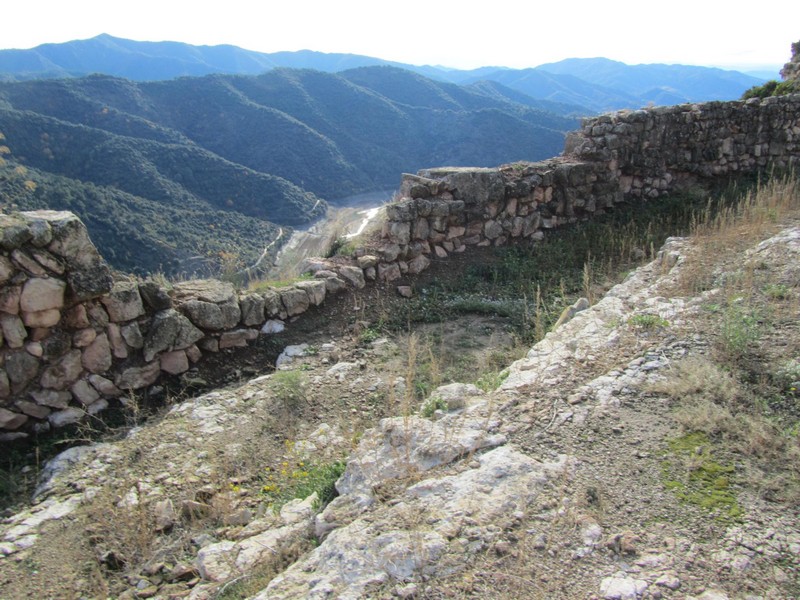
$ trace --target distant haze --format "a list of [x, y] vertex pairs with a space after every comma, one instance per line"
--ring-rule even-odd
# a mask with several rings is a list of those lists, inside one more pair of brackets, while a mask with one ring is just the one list
[[769, 1], [750, 6], [678, 0], [659, 5], [623, 0], [611, 3], [578, 0], [569, 3], [513, 2], [502, 0], [471, 7], [463, 2], [407, 0], [396, 3], [380, 3], [357, 0], [253, 3], [240, 0], [212, 3], [144, 0], [134, 3], [101, 2], [97, 0], [29, 0], [10, 3], [3, 8], [4, 27], [0, 48], [29, 48], [42, 44], [90, 38], [102, 33], [141, 41], [177, 41], [199, 45], [229, 44], [263, 52], [308, 49], [324, 52], [353, 53], [417, 65], [430, 64], [465, 69], [489, 66], [524, 68], [573, 57], [605, 57], [630, 64], [657, 63], [711, 66], [777, 75], [778, 70], [790, 57], [790, 44], [799, 38], [800, 4]]

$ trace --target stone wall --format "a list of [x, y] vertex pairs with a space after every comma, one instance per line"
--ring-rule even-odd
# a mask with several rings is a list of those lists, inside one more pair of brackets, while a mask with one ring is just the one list
[[654, 199], [703, 179], [757, 171], [768, 167], [789, 168], [800, 166], [800, 94], [739, 102], [716, 102], [625, 111], [584, 119], [581, 130], [568, 135], [563, 156], [537, 163], [518, 163], [495, 169], [442, 168], [421, 170], [417, 175], [404, 175], [400, 191], [401, 199], [389, 206], [381, 240], [372, 251], [381, 259], [377, 267], [379, 278], [390, 281], [425, 268], [431, 259], [446, 257], [451, 252], [461, 252], [468, 246], [501, 245], [514, 238], [541, 238], [541, 230], [588, 218], [620, 202]]
[[403, 176], [399, 200], [388, 205], [381, 233], [350, 256], [307, 261], [313, 279], [259, 293], [238, 292], [229, 284], [212, 280], [191, 281], [164, 288], [152, 281], [113, 280], [108, 268], [89, 239], [84, 225], [71, 213], [44, 211], [0, 216], [0, 442], [70, 424], [107, 408], [109, 400], [155, 384], [163, 374], [176, 375], [186, 372], [206, 354], [249, 344], [259, 336], [280, 330], [284, 322], [323, 302], [328, 294], [365, 286], [368, 281], [390, 281], [425, 270], [431, 263], [472, 246], [502, 245], [515, 238], [540, 239], [545, 229], [589, 218], [622, 201], [648, 201], [701, 179], [753, 171], [770, 167], [796, 167], [800, 162], [800, 94], [741, 102], [711, 103], [619, 112], [585, 120], [580, 130], [568, 136], [563, 156], [536, 163], [518, 163], [495, 169], [440, 168]]
[[163, 374], [176, 375], [186, 372], [206, 354], [246, 345], [260, 335], [281, 331], [286, 321], [325, 301], [326, 294], [364, 285], [363, 270], [349, 265], [334, 265], [315, 279], [257, 293], [237, 292], [231, 284], [213, 280], [190, 281], [165, 287], [152, 281], [112, 280], [110, 270], [92, 243], [82, 222], [70, 212], [37, 211], [0, 216], [0, 419], [0, 441], [7, 441], [71, 424], [107, 409], [110, 400], [155, 384]]

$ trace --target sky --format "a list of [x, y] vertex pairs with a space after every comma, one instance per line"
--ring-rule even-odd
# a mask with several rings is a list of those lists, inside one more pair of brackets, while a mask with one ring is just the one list
[[795, 0], [763, 0], [757, 3], [719, 3], [708, 0], [671, 0], [657, 3], [638, 0], [515, 0], [495, 0], [479, 3], [445, 0], [404, 0], [397, 2], [350, 0], [223, 0], [215, 2], [174, 0], [68, 0], [27, 0], [5, 3], [0, 48], [31, 48], [40, 44], [90, 38], [103, 33], [140, 41], [177, 41], [198, 45], [230, 44], [262, 52], [308, 49], [315, 51], [359, 54], [416, 65], [438, 65], [462, 69], [490, 66], [525, 68], [573, 57], [586, 58], [601, 56], [630, 64], [673, 63], [751, 70], [778, 69], [789, 60], [791, 43], [800, 40], [800, 3]]

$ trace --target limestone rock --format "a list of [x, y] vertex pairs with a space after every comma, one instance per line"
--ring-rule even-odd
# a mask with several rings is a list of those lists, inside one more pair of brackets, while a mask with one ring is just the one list
[[180, 308], [189, 318], [194, 325], [201, 328], [216, 331], [231, 327], [238, 323], [238, 316], [235, 323], [231, 323], [223, 312], [221, 305], [195, 299], [183, 303]]
[[71, 393], [66, 391], [48, 390], [38, 390], [31, 393], [31, 395], [37, 404], [53, 408], [60, 409], [66, 408], [69, 404], [72, 398]]
[[15, 272], [14, 266], [8, 258], [4, 256], [0, 255], [0, 284], [4, 284], [12, 277]]
[[168, 309], [172, 307], [172, 300], [166, 289], [162, 288], [159, 284], [151, 280], [139, 283], [139, 292], [145, 304], [154, 310], [158, 311]]
[[337, 271], [341, 278], [343, 279], [353, 287], [357, 289], [363, 289], [366, 284], [363, 272], [361, 268], [350, 266], [338, 266]]
[[325, 277], [324, 281], [326, 288], [326, 292], [330, 294], [336, 294], [346, 289], [347, 285], [345, 281], [337, 276], [332, 272], [330, 277]]
[[0, 408], [0, 429], [12, 430], [16, 430], [28, 421], [28, 417], [27, 415], [10, 411], [4, 408]]
[[[344, 597], [365, 597], [367, 586], [379, 582], [413, 579], [423, 573], [435, 578], [439, 559], [456, 550], [449, 543], [464, 527], [469, 527], [470, 535], [480, 539], [496, 524], [512, 518], [513, 513], [531, 504], [549, 479], [561, 473], [567, 464], [563, 459], [552, 463], [540, 463], [508, 447], [501, 447], [478, 456], [478, 468], [466, 470], [454, 475], [425, 479], [410, 487], [398, 498], [399, 502], [379, 505], [363, 517], [359, 517], [358, 494], [346, 493], [333, 501], [317, 519], [317, 530], [326, 513], [338, 510], [345, 504], [350, 503], [350, 518], [328, 534], [316, 549], [271, 581], [267, 588], [254, 597], [258, 600], [321, 597], [333, 589]], [[356, 449], [353, 461], [368, 460], [373, 447]], [[421, 519], [416, 527], [408, 515], [436, 515], [431, 519]], [[401, 445], [397, 451], [410, 449]]]
[[264, 302], [264, 312], [266, 317], [269, 318], [280, 317], [283, 309], [279, 294], [273, 290], [268, 290], [263, 292]]
[[10, 348], [21, 348], [27, 336], [27, 331], [22, 321], [18, 316], [10, 314], [0, 314], [0, 328], [2, 328], [3, 337]]
[[145, 314], [144, 308], [141, 297], [139, 293], [139, 286], [134, 282], [122, 281], [124, 282], [116, 282], [109, 293], [101, 298], [101, 301], [105, 307], [111, 321], [115, 323], [120, 323], [129, 321]]
[[205, 329], [216, 331], [233, 328], [238, 324], [241, 318], [241, 312], [236, 294], [232, 284], [215, 280], [197, 280], [175, 284], [174, 289], [175, 298], [180, 305], [180, 310], [185, 313], [196, 326]]
[[12, 215], [0, 214], [0, 245], [5, 249], [10, 251], [20, 247], [26, 242], [31, 239], [32, 235], [28, 226], [24, 219], [17, 215]]
[[161, 370], [173, 375], [183, 373], [189, 370], [189, 360], [185, 350], [177, 350], [170, 352], [166, 352], [159, 357], [160, 365]]
[[113, 361], [111, 351], [111, 347], [108, 336], [104, 333], [96, 336], [94, 340], [84, 350], [81, 359], [84, 368], [91, 373], [102, 373], [111, 368]]
[[648, 586], [648, 582], [644, 580], [624, 577], [607, 577], [602, 580], [600, 587], [600, 593], [602, 597], [608, 600], [635, 600], [643, 595]]
[[20, 299], [20, 307], [23, 312], [35, 312], [44, 311], [52, 309], [60, 309], [64, 304], [64, 295], [66, 288], [66, 283], [61, 280], [50, 278], [35, 278], [27, 280], [23, 287]]
[[139, 349], [143, 347], [144, 341], [138, 323], [134, 322], [120, 327], [120, 331], [123, 338], [128, 347], [135, 349]]
[[165, 532], [171, 529], [175, 523], [178, 517], [171, 499], [165, 499], [156, 502], [153, 507], [153, 511], [155, 524], [155, 532]]
[[73, 339], [72, 343], [75, 348], [83, 348], [91, 344], [97, 338], [97, 332], [93, 328], [87, 327], [78, 331], [73, 334]]
[[326, 294], [326, 286], [324, 282], [315, 280], [313, 281], [299, 281], [294, 285], [298, 288], [305, 291], [309, 298], [310, 303], [316, 306], [320, 305], [324, 302]]
[[248, 326], [253, 326], [260, 325], [265, 321], [264, 314], [265, 301], [263, 295], [257, 294], [246, 294], [239, 298], [240, 307], [242, 315], [241, 320], [241, 324]]
[[52, 413], [48, 417], [48, 421], [53, 427], [58, 428], [76, 423], [83, 419], [85, 412], [78, 408], [68, 408]]
[[467, 453], [505, 443], [505, 437], [493, 431], [500, 423], [489, 414], [489, 407], [487, 401], [476, 401], [462, 415], [450, 414], [435, 422], [419, 417], [381, 419], [378, 427], [365, 433], [356, 452], [358, 458], [349, 461], [345, 472], [337, 483], [337, 488], [342, 494], [357, 493], [371, 495], [373, 488], [386, 480], [406, 477], [412, 472], [419, 473], [449, 462]]
[[87, 380], [81, 379], [71, 386], [71, 391], [73, 395], [79, 402], [85, 406], [88, 406], [100, 399], [100, 395], [94, 387], [90, 385]]
[[23, 413], [37, 419], [46, 419], [51, 412], [51, 409], [33, 402], [25, 401], [16, 401], [15, 406]]
[[408, 274], [416, 274], [420, 273], [429, 267], [431, 261], [425, 255], [421, 254], [408, 262]]
[[143, 350], [145, 361], [151, 361], [160, 352], [185, 349], [204, 337], [203, 332], [196, 328], [189, 319], [174, 309], [170, 308], [159, 312], [154, 316], [147, 335], [144, 341]]
[[357, 258], [358, 266], [362, 269], [366, 269], [371, 267], [375, 267], [378, 263], [378, 257], [371, 255], [364, 255]]
[[292, 287], [293, 288], [283, 288], [278, 291], [285, 310], [288, 316], [295, 316], [307, 311], [310, 305], [309, 297], [304, 290]]
[[155, 361], [142, 366], [132, 366], [124, 369], [115, 377], [115, 385], [122, 390], [132, 390], [144, 388], [154, 383], [158, 378], [160, 374], [160, 365], [159, 361]]
[[285, 330], [285, 323], [280, 320], [271, 319], [266, 321], [260, 331], [265, 334], [270, 334], [279, 333]]
[[32, 223], [39, 222], [44, 224], [30, 227], [33, 232], [37, 228], [40, 234], [39, 241], [46, 239], [48, 225], [51, 239], [47, 247], [49, 252], [63, 259], [68, 269], [67, 279], [73, 298], [79, 301], [97, 297], [111, 291], [112, 281], [108, 267], [91, 241], [84, 225], [74, 214], [68, 212], [46, 211], [37, 211], [23, 214]]
[[40, 362], [37, 358], [24, 351], [18, 351], [7, 354], [5, 368], [8, 378], [13, 385], [17, 387], [22, 387], [26, 385], [35, 378], [38, 373]]
[[8, 398], [11, 392], [10, 384], [8, 376], [5, 370], [0, 370], [0, 398]]
[[111, 380], [96, 374], [89, 375], [89, 381], [94, 388], [104, 396], [111, 398], [120, 396], [122, 392]]
[[53, 364], [46, 368], [42, 375], [40, 382], [43, 387], [56, 390], [64, 390], [74, 383], [78, 378], [83, 370], [82, 363], [82, 355], [80, 350], [72, 350], [65, 355]]
[[378, 266], [378, 271], [377, 275], [379, 280], [388, 282], [393, 281], [401, 277], [400, 269], [397, 263], [380, 263]]
[[302, 522], [270, 530], [238, 542], [224, 541], [204, 547], [198, 552], [197, 561], [198, 570], [202, 578], [211, 581], [225, 581], [243, 572], [247, 572], [268, 557], [280, 551], [282, 545], [287, 544], [300, 535], [307, 535], [310, 525], [306, 522]]
[[20, 308], [20, 299], [22, 290], [22, 286], [18, 285], [8, 285], [0, 289], [0, 311], [7, 313], [10, 315], [18, 315]]
[[258, 336], [258, 330], [250, 329], [238, 329], [236, 330], [223, 332], [220, 337], [219, 342], [219, 348], [222, 349], [234, 347], [246, 347], [249, 341], [255, 340]]

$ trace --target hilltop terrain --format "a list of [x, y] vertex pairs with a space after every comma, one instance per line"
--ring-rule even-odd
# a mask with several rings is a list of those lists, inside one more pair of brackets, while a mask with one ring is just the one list
[[[403, 312], [404, 300], [375, 291], [341, 297], [295, 331], [277, 372], [187, 400], [120, 439], [73, 448], [44, 469], [34, 504], [9, 517], [4, 524], [0, 580], [5, 597], [234, 598], [360, 597], [381, 598], [786, 598], [800, 593], [797, 446], [798, 311], [797, 260], [800, 244], [797, 183], [788, 180], [764, 186], [758, 195], [717, 216], [707, 214], [690, 239], [669, 239], [654, 260], [629, 274], [594, 303], [576, 303], [575, 315], [510, 364], [514, 344], [501, 318], [471, 317], [397, 334], [380, 331], [380, 320]], [[465, 377], [477, 376], [476, 365], [493, 365], [478, 380], [416, 392], [449, 355], [461, 359]], [[444, 263], [417, 284], [421, 297], [430, 283], [460, 279], [457, 261]]]
[[[222, 253], [237, 269], [251, 264], [278, 235], [279, 227], [304, 227], [325, 214], [326, 204], [357, 193], [392, 187], [404, 170], [413, 172], [428, 164], [490, 165], [522, 158], [537, 160], [560, 152], [565, 132], [575, 127], [576, 119], [536, 109], [535, 102], [500, 86], [459, 87], [390, 67], [373, 67], [332, 74], [306, 70], [278, 69], [257, 77], [214, 76], [145, 83], [98, 75], [83, 78], [0, 84], [0, 133], [4, 133], [4, 174], [0, 179], [6, 209], [70, 209], [85, 221], [102, 252], [116, 268], [141, 272], [193, 273], [207, 262], [218, 269]], [[17, 166], [30, 171], [30, 176], [18, 176]]]

